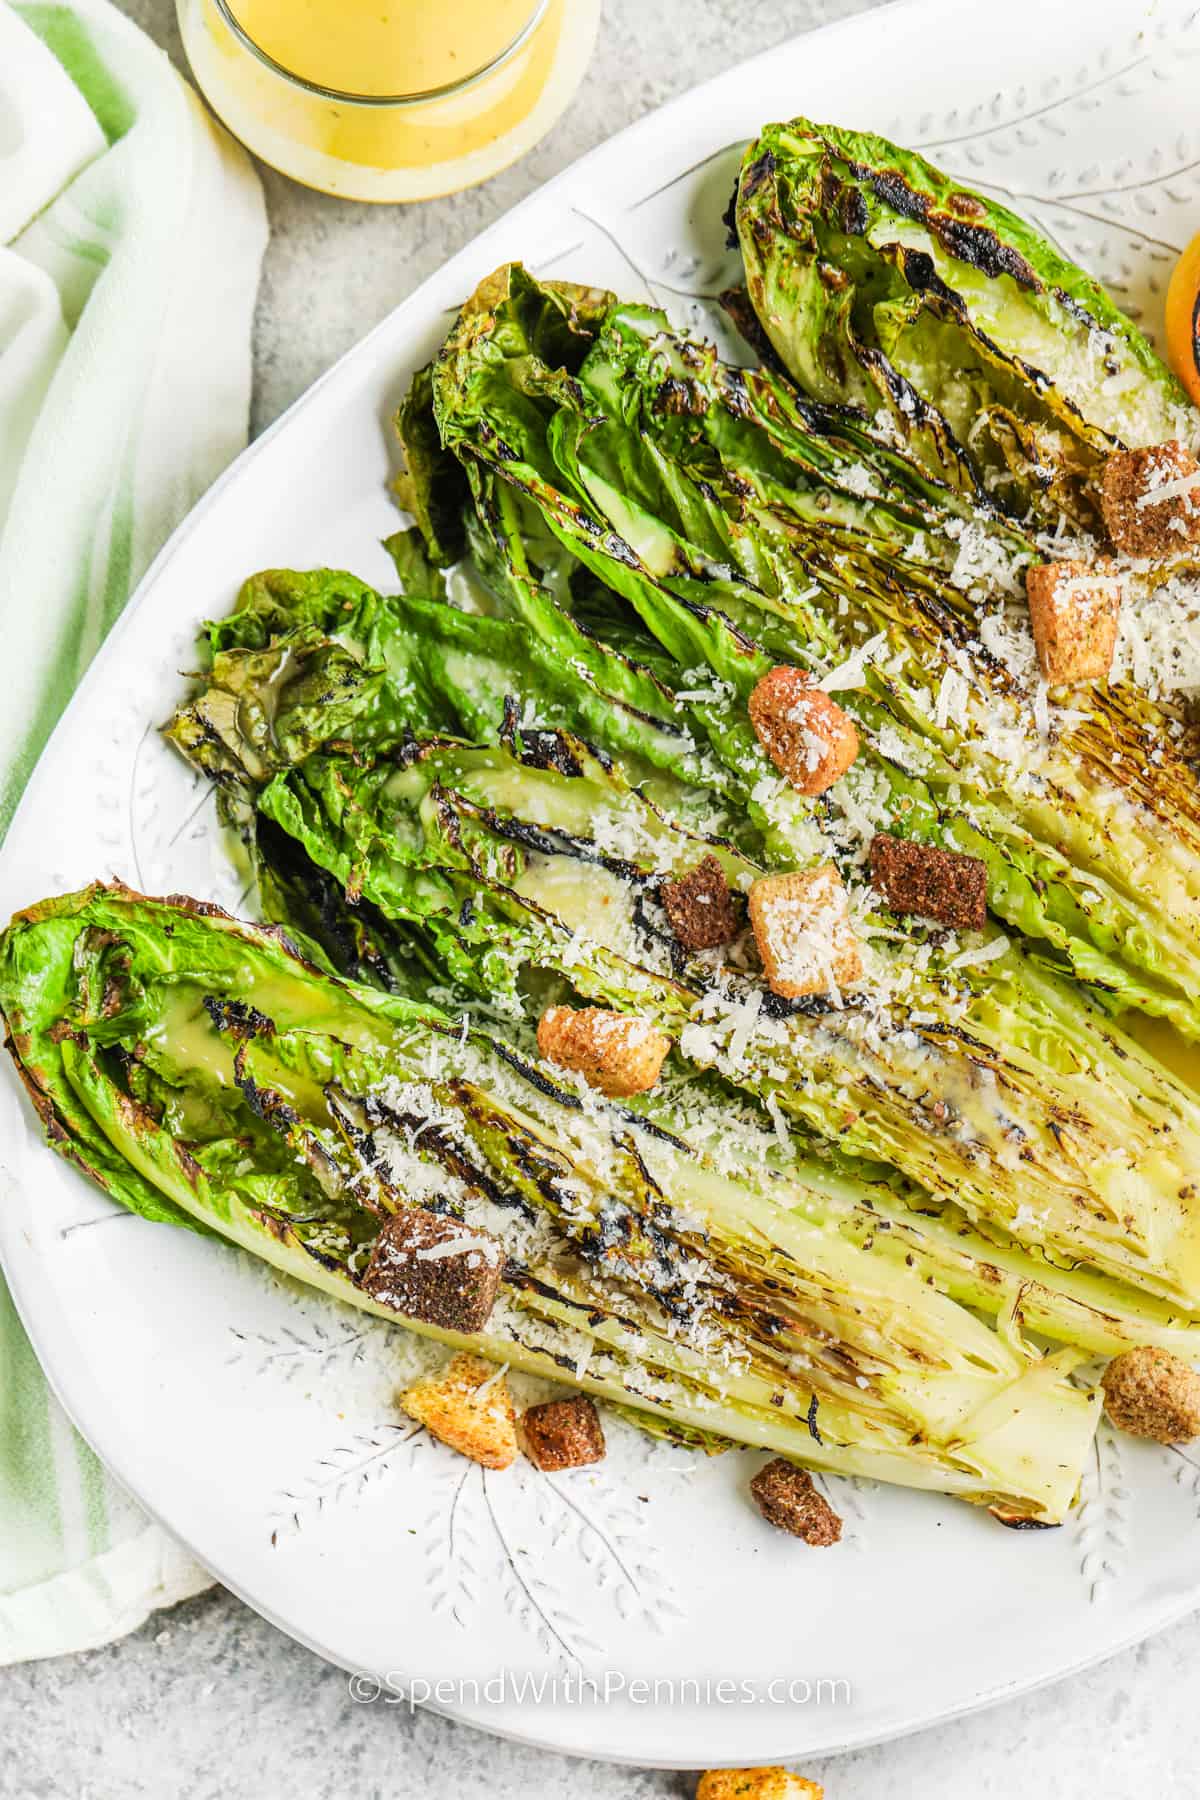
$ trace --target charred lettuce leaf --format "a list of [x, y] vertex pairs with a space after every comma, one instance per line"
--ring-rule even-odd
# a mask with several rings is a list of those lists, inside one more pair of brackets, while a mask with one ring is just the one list
[[754, 312], [784, 365], [807, 392], [824, 401], [853, 403], [883, 417], [923, 467], [980, 504], [1055, 527], [1062, 515], [1085, 530], [1097, 527], [1096, 476], [1109, 450], [1195, 436], [1195, 417], [1178, 382], [1101, 287], [1016, 214], [883, 138], [799, 119], [766, 127], [746, 152], [736, 197], [736, 222]]
[[438, 1012], [328, 975], [304, 959], [283, 934], [238, 923], [214, 908], [96, 887], [29, 908], [0, 937], [0, 998], [11, 1050], [53, 1145], [132, 1211], [201, 1227], [346, 1304], [396, 1320], [363, 1283], [373, 1244], [387, 1216], [415, 1200], [496, 1236], [506, 1252], [500, 1296], [483, 1332], [469, 1337], [417, 1319], [400, 1321], [445, 1344], [578, 1386], [656, 1420], [774, 1450], [814, 1466], [932, 1489], [1055, 1523], [1071, 1506], [1096, 1425], [1099, 1397], [1069, 1382], [1070, 1352], [1046, 1356], [938, 1294], [900, 1260], [848, 1241], [832, 1223], [819, 1185], [722, 1176], [703, 1151], [616, 1108], [587, 1109], [552, 1074]]

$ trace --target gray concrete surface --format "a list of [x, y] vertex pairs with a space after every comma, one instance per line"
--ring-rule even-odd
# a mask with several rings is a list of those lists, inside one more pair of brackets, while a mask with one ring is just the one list
[[[411, 1718], [395, 1708], [353, 1705], [342, 1673], [323, 1665], [222, 1592], [177, 1609], [117, 1646], [95, 1653], [0, 1673], [0, 1796], [12, 1800], [402, 1800], [535, 1800], [558, 1794], [584, 1800], [664, 1800], [693, 1793], [694, 1778], [564, 1760], [500, 1743], [427, 1714]], [[474, 193], [406, 210], [369, 210], [306, 192], [265, 171], [273, 228], [256, 328], [255, 429], [263, 428], [343, 351], [464, 242], [574, 157], [677, 91], [794, 32], [862, 8], [862, 0], [608, 0], [594, 73], [564, 121], [523, 164]], [[831, 1800], [982, 1800], [1035, 1792], [1063, 1800], [1182, 1800], [1200, 1791], [1200, 1710], [1194, 1700], [1200, 1617], [1094, 1671], [1031, 1698], [899, 1743], [802, 1770], [825, 1784]], [[178, 57], [172, 0], [121, 0], [124, 10]], [[1037, 1632], [1037, 1595], [1029, 1594], [1030, 1633]]]

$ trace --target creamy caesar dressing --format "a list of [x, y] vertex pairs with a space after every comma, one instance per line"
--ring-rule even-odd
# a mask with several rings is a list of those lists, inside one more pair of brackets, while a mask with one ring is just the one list
[[443, 0], [435, 7], [422, 0], [386, 0], [380, 5], [354, 0], [232, 0], [230, 9], [240, 26], [270, 56], [290, 72], [310, 82], [349, 93], [380, 96], [414, 95], [460, 82], [489, 65], [514, 43], [539, 10], [535, 0]]
[[1190, 1042], [1168, 1021], [1139, 1013], [1129, 1012], [1121, 1017], [1120, 1023], [1123, 1030], [1190, 1089], [1200, 1096], [1200, 1045]]
[[531, 856], [513, 886], [516, 893], [535, 904], [561, 922], [569, 931], [635, 960], [646, 960], [645, 946], [634, 917], [634, 896], [629, 884], [597, 865], [584, 863], [573, 857]]
[[185, 48], [197, 79], [219, 115], [250, 148], [290, 176], [325, 191], [365, 200], [398, 201], [426, 198], [485, 180], [529, 149], [560, 115], [582, 78], [595, 38], [600, 0], [550, 0], [543, 10], [528, 0], [444, 0], [438, 7], [399, 0], [369, 6], [361, 0], [232, 0], [229, 9], [243, 37], [217, 0], [182, 0], [180, 16]]

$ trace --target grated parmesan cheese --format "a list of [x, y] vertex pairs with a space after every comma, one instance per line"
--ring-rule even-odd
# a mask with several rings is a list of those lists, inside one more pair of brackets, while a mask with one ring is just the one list
[[1009, 947], [1009, 940], [1002, 934], [984, 945], [963, 950], [949, 960], [946, 968], [953, 969], [983, 966], [995, 960], [1005, 953]]
[[936, 702], [935, 720], [938, 728], [944, 730], [950, 724], [961, 725], [966, 723], [966, 709], [970, 694], [970, 688], [964, 676], [955, 669], [947, 668], [942, 675]]
[[847, 659], [819, 679], [816, 685], [826, 693], [856, 689], [863, 687], [867, 668], [872, 661], [887, 644], [887, 633], [882, 631], [873, 636], [852, 652]]
[[775, 1093], [769, 1091], [765, 1098], [765, 1107], [771, 1119], [774, 1130], [780, 1146], [786, 1152], [790, 1150], [791, 1140], [789, 1128]]
[[502, 1247], [488, 1238], [464, 1235], [416, 1249], [414, 1254], [417, 1261], [438, 1261], [478, 1251], [487, 1261], [494, 1263], [503, 1255]]
[[1191, 498], [1194, 487], [1200, 482], [1200, 469], [1193, 473], [1167, 480], [1153, 486], [1137, 497], [1134, 503], [1137, 510], [1143, 510], [1151, 506], [1156, 506], [1176, 498]]

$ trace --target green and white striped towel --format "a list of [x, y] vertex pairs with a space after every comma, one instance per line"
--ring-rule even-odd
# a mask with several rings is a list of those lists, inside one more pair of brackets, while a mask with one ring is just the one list
[[[261, 190], [247, 157], [213, 122], [161, 53], [104, 0], [6, 5], [0, 0], [0, 621], [5, 663], [0, 719], [0, 837], [53, 725], [147, 564], [169, 532], [246, 441], [251, 323], [266, 230]], [[0, 1664], [97, 1646], [134, 1628], [154, 1609], [201, 1590], [210, 1579], [132, 1505], [72, 1430], [48, 1389], [0, 1278]]]

